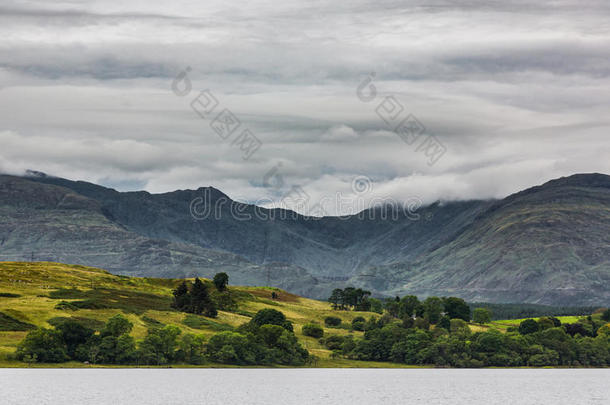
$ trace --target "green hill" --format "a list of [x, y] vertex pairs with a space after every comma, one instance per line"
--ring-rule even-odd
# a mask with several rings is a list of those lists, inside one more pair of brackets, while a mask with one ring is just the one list
[[[33, 327], [51, 327], [63, 318], [71, 318], [97, 329], [112, 316], [118, 313], [124, 314], [134, 325], [132, 336], [139, 340], [145, 336], [148, 328], [155, 325], [176, 325], [183, 331], [203, 335], [208, 338], [221, 331], [231, 330], [248, 321], [259, 309], [270, 308], [281, 310], [294, 325], [294, 331], [301, 344], [311, 353], [319, 358], [316, 366], [362, 366], [362, 362], [340, 359], [330, 359], [330, 351], [321, 346], [317, 339], [303, 335], [301, 329], [304, 324], [314, 321], [324, 326], [324, 317], [331, 315], [341, 318], [344, 323], [350, 323], [355, 316], [371, 317], [372, 313], [361, 312], [333, 311], [328, 303], [300, 297], [275, 288], [261, 287], [239, 287], [229, 286], [229, 291], [239, 304], [236, 312], [219, 311], [217, 318], [212, 319], [201, 316], [179, 312], [171, 308], [172, 296], [171, 291], [183, 280], [152, 278], [139, 278], [113, 275], [103, 270], [89, 267], [46, 262], [27, 263], [19, 262], [0, 262], [0, 365], [24, 365], [20, 363], [8, 361], [6, 357], [14, 352], [18, 344]], [[352, 331], [340, 328], [325, 329], [333, 334], [362, 336], [362, 332]], [[381, 364], [366, 362], [370, 368]], [[384, 367], [397, 367], [388, 363], [383, 363]], [[276, 298], [271, 298], [274, 291]]]
[[[115, 350], [104, 345], [107, 339], [131, 341], [141, 349], [153, 339], [162, 339], [163, 333], [180, 332], [180, 343], [203, 336], [206, 343], [197, 343], [205, 352], [194, 365], [220, 366], [209, 359], [229, 364], [279, 364], [266, 358], [245, 363], [228, 361], [223, 356], [240, 347], [252, 353], [275, 356], [273, 350], [300, 351], [302, 359], [297, 363], [278, 363], [327, 367], [385, 367], [442, 366], [465, 367], [503, 366], [607, 366], [610, 362], [610, 324], [605, 324], [600, 310], [592, 316], [527, 319], [529, 329], [522, 330], [522, 320], [485, 321], [481, 324], [468, 323], [468, 307], [462, 299], [450, 298], [445, 301], [438, 298], [418, 304], [410, 310], [405, 309], [414, 302], [412, 297], [387, 301], [384, 316], [372, 312], [332, 310], [330, 303], [300, 297], [276, 288], [229, 286], [228, 291], [221, 291], [205, 280], [209, 294], [218, 306], [225, 300], [225, 307], [213, 318], [178, 311], [172, 307], [174, 290], [185, 280], [179, 279], [140, 278], [115, 275], [96, 268], [47, 262], [0, 262], [0, 367], [22, 367], [48, 353], [53, 353], [52, 347], [69, 347], [70, 332], [64, 331], [92, 329], [102, 332], [91, 337], [102, 343], [93, 349]], [[453, 319], [446, 315], [433, 326], [428, 323], [427, 308], [435, 309], [440, 302]], [[133, 325], [118, 335], [107, 335], [109, 319]], [[131, 357], [129, 362], [111, 361], [103, 363], [136, 365], [140, 358], [148, 359], [145, 364], [169, 364], [150, 357]], [[25, 362], [15, 360], [16, 348], [27, 337], [29, 354], [17, 356]], [[326, 328], [324, 320], [330, 315], [340, 318], [341, 326]], [[70, 361], [53, 365], [60, 367], [88, 367], [86, 362]], [[350, 326], [357, 316], [367, 318], [354, 323], [355, 330]], [[55, 361], [81, 357], [64, 355]], [[411, 310], [419, 314], [415, 319], [410, 316]], [[177, 359], [173, 364], [185, 365]], [[46, 366], [42, 362], [30, 366]], [[467, 313], [457, 310], [460, 305]]]

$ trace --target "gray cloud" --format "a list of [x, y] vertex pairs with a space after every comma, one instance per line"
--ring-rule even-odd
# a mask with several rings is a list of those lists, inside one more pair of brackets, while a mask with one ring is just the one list
[[[424, 201], [500, 197], [549, 179], [578, 172], [610, 172], [609, 108], [610, 104], [610, 29], [607, 24], [610, 7], [605, 1], [520, 1], [393, 1], [317, 2], [287, 1], [280, 4], [260, 0], [237, 6], [218, 1], [157, 3], [134, 0], [67, 3], [6, 1], [0, 12], [0, 172], [16, 172], [29, 168], [71, 178], [91, 180], [124, 190], [142, 188], [155, 192], [211, 185], [247, 202], [265, 198], [277, 201], [291, 185], [300, 185], [316, 202], [328, 196], [354, 194], [350, 184], [355, 176], [365, 175], [373, 179], [373, 187], [363, 199], [366, 203], [385, 196], [404, 201], [415, 196]], [[190, 107], [189, 102], [203, 89], [210, 89], [223, 108], [229, 108], [264, 144], [247, 162], [238, 147], [219, 137]], [[448, 152], [432, 167], [416, 142], [409, 146], [374, 112], [384, 97], [391, 95], [445, 145]], [[174, 77], [189, 65], [193, 91], [186, 97], [176, 97], [169, 88]], [[356, 98], [356, 88], [370, 72], [375, 72], [376, 100], [367, 103]], [[265, 178], [277, 165], [284, 188], [265, 187]]]

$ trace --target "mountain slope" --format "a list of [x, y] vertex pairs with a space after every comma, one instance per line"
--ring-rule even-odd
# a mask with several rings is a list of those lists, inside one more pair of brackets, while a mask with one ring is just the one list
[[602, 175], [578, 175], [552, 181], [510, 196], [494, 204], [482, 214], [454, 240], [415, 262], [409, 266], [394, 266], [392, 272], [405, 283], [396, 291], [413, 291], [425, 294], [444, 295], [457, 290], [461, 296], [471, 300], [487, 299], [494, 296], [498, 302], [505, 301], [584, 305], [610, 302], [610, 193], [610, 177]]
[[[161, 194], [142, 192], [123, 193], [93, 184], [39, 175], [22, 178], [0, 175], [0, 259], [30, 260], [33, 250], [35, 260], [51, 260], [102, 267], [115, 273], [170, 277], [200, 275], [208, 277], [218, 271], [227, 271], [238, 284], [263, 285], [269, 283], [306, 296], [325, 299], [333, 288], [349, 285], [361, 286], [382, 295], [410, 293], [460, 296], [472, 300], [495, 302], [525, 302], [550, 304], [599, 305], [610, 302], [606, 286], [610, 284], [610, 176], [598, 174], [583, 174], [555, 180], [496, 201], [470, 201], [433, 204], [418, 210], [415, 216], [387, 208], [383, 216], [379, 206], [350, 217], [312, 219], [284, 210], [268, 210], [235, 202], [217, 189], [183, 190]], [[191, 202], [202, 197], [199, 210], [215, 214], [196, 220], [191, 214]]]

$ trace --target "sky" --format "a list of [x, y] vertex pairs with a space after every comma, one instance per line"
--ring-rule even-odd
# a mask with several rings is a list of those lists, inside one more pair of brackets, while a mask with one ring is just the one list
[[281, 205], [314, 215], [349, 214], [382, 201], [429, 203], [436, 201], [499, 198], [557, 177], [590, 172], [610, 173], [610, 3], [604, 0], [506, 1], [392, 1], [384, 0], [328, 1], [186, 1], [156, 2], [132, 0], [72, 1], [1, 1], [0, 10], [0, 173], [19, 174], [31, 169], [66, 178], [90, 181], [123, 191], [144, 190], [155, 193], [213, 185], [234, 199], [266, 206]]

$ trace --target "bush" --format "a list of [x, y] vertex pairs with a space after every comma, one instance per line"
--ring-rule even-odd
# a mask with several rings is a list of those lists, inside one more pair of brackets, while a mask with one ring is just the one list
[[312, 323], [307, 323], [309, 324], [305, 324], [302, 328], [302, 331], [303, 335], [312, 337], [316, 338], [320, 338], [324, 336], [324, 331], [322, 327], [316, 324]]
[[473, 313], [473, 322], [481, 324], [483, 324], [491, 322], [491, 318], [492, 316], [491, 311], [485, 308], [476, 308]]
[[522, 321], [519, 326], [519, 333], [523, 335], [534, 333], [539, 331], [539, 325], [535, 320], [531, 319], [527, 319], [523, 321]]
[[250, 322], [254, 325], [259, 326], [259, 327], [266, 324], [272, 325], [276, 325], [281, 326], [287, 330], [293, 332], [293, 326], [291, 322], [287, 320], [285, 316], [282, 312], [272, 309], [266, 308], [268, 309], [263, 309], [257, 312]]
[[352, 328], [357, 331], [363, 331], [365, 327], [366, 321], [364, 317], [360, 316], [356, 317], [352, 320]]
[[331, 335], [324, 339], [324, 344], [329, 350], [333, 350], [333, 351], [342, 349], [344, 341], [344, 337], [337, 335]]
[[332, 316], [329, 316], [324, 319], [324, 322], [327, 327], [336, 327], [341, 325], [342, 321], [340, 318]]
[[18, 346], [16, 354], [17, 359], [30, 362], [57, 363], [67, 361], [68, 357], [66, 350], [66, 346], [64, 342], [60, 331], [42, 328], [39, 328], [28, 333], [25, 338]]

